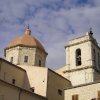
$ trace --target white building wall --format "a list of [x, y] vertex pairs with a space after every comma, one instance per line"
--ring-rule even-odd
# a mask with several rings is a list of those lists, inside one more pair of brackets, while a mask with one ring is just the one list
[[[10, 62], [11, 61], [11, 57], [13, 57], [13, 64], [18, 65], [24, 65], [35, 66], [39, 66], [39, 59], [41, 62], [41, 66], [44, 67], [45, 67], [46, 59], [47, 54], [37, 48], [25, 47], [26, 46], [22, 47], [18, 46], [17, 47], [9, 48], [10, 49], [5, 49], [5, 53], [6, 55], [5, 59]], [[25, 62], [24, 61], [25, 56], [28, 56], [28, 62], [27, 63]]]
[[[86, 36], [71, 40], [69, 43], [69, 46], [66, 47], [66, 68], [65, 73], [62, 74], [71, 81], [73, 86], [81, 84], [85, 84], [89, 82], [93, 82], [94, 78], [93, 77], [93, 72], [92, 67], [93, 69], [92, 65], [93, 67], [92, 52], [92, 43], [93, 42], [89, 41], [90, 37], [91, 36], [87, 35]], [[81, 50], [81, 60], [82, 64], [78, 66], [76, 64], [76, 50], [79, 49]]]
[[[91, 42], [90, 41], [80, 44], [68, 47], [67, 49], [66, 47], [66, 65], [68, 65], [69, 70], [80, 68], [87, 66], [92, 66], [92, 61], [91, 56], [92, 58], [91, 47]], [[81, 57], [82, 65], [80, 66], [76, 66], [76, 50], [80, 48], [81, 50]]]
[[30, 85], [30, 88], [33, 88], [35, 93], [41, 95], [45, 97], [47, 96], [47, 80], [48, 74], [47, 76], [48, 72], [48, 68], [45, 68], [37, 66], [32, 67], [32, 66], [19, 65], [20, 67], [26, 70]]
[[[71, 81], [73, 86], [77, 85], [84, 84], [96, 81], [98, 81], [99, 78], [96, 78], [100, 76], [96, 71], [95, 69], [98, 69], [96, 70], [100, 71], [100, 64], [98, 67], [98, 52], [100, 55], [100, 48], [99, 48], [97, 43], [93, 36], [94, 35], [92, 35], [88, 33], [85, 34], [87, 35], [77, 38], [73, 39], [69, 41], [69, 45], [65, 46], [66, 50], [66, 65], [61, 69], [57, 70], [57, 72], [63, 76]], [[79, 49], [81, 50], [81, 62], [82, 64], [77, 66], [76, 63], [76, 50]], [[95, 60], [94, 60], [94, 56], [93, 51], [95, 48], [95, 56], [96, 54]], [[94, 61], [95, 61], [96, 61], [96, 65], [94, 65]]]
[[[34, 66], [35, 64], [35, 60], [36, 48], [22, 47], [20, 47], [19, 54], [18, 59], [19, 57], [19, 63], [17, 64], [22, 65], [29, 65]], [[28, 56], [28, 62], [26, 64], [24, 61], [24, 57], [27, 56]]]
[[65, 90], [65, 100], [72, 100], [72, 95], [76, 95], [77, 94], [79, 98], [78, 100], [90, 100], [94, 98], [98, 98], [98, 91], [100, 91], [100, 83], [95, 83], [97, 84], [85, 85], [81, 86], [72, 88], [70, 89]]
[[45, 67], [46, 65], [46, 60], [47, 54], [46, 54], [42, 51], [40, 49], [36, 49], [35, 62], [35, 66], [39, 66], [39, 59], [41, 62], [41, 67]]
[[19, 58], [19, 47], [14, 47], [16, 48], [13, 48], [5, 50], [5, 59], [10, 62], [11, 62], [11, 57], [13, 57], [13, 62], [16, 66], [18, 64]]
[[78, 71], [74, 71], [69, 73], [69, 76], [66, 76], [68, 74], [65, 73], [65, 77], [69, 77], [69, 79], [71, 82], [73, 86], [81, 84], [85, 84], [91, 82], [93, 82], [94, 78], [93, 80], [93, 76], [92, 72], [93, 74], [93, 69], [91, 68], [87, 69], [86, 69]]

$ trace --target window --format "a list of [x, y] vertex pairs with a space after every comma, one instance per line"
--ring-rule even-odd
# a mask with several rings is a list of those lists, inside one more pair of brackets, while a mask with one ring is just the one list
[[30, 88], [33, 93], [34, 91], [34, 87], [33, 87], [31, 88]]
[[11, 57], [10, 62], [13, 63], [13, 57]]
[[58, 94], [61, 95], [62, 95], [62, 90], [60, 89], [58, 89]]
[[32, 92], [34, 92], [34, 89], [31, 89]]
[[98, 100], [100, 99], [100, 91], [98, 91]]
[[92, 98], [91, 100], [96, 100], [96, 98]]
[[25, 56], [24, 58], [24, 62], [27, 63], [28, 61], [28, 56]]
[[12, 79], [12, 84], [15, 84], [15, 79]]
[[77, 49], [76, 52], [76, 66], [80, 66], [82, 62], [81, 61], [81, 49]]
[[78, 100], [78, 95], [76, 94], [77, 95], [72, 95], [72, 100]]
[[41, 60], [39, 60], [39, 66], [41, 66]]

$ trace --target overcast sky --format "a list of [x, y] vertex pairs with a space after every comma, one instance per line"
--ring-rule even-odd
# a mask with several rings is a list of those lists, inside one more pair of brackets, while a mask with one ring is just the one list
[[67, 41], [78, 36], [85, 35], [86, 32], [90, 30], [89, 29], [91, 26], [94, 33], [94, 37], [97, 38], [97, 39], [100, 44], [100, 0], [0, 0], [0, 56], [3, 57], [3, 50], [8, 44], [11, 40], [23, 34], [27, 25], [29, 25], [31, 29], [32, 33], [32, 35], [38, 39], [43, 45], [48, 53], [47, 62], [47, 67], [48, 67], [54, 70], [65, 65], [65, 51], [64, 46], [69, 43]]

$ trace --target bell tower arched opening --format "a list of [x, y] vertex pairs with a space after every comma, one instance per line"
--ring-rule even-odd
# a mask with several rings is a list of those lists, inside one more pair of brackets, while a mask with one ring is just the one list
[[82, 64], [81, 57], [81, 49], [77, 49], [76, 52], [76, 66], [80, 66]]

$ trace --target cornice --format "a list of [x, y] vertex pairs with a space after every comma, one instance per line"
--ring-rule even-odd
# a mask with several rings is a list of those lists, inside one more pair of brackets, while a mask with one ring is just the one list
[[92, 66], [85, 66], [87, 67], [80, 68], [69, 70], [67, 70], [63, 71], [64, 74], [67, 73], [78, 71], [91, 68], [95, 68]]
[[91, 39], [87, 39], [89, 40], [82, 41], [72, 44], [67, 45], [66, 44], [65, 49], [68, 47], [74, 46], [77, 45], [90, 41], [99, 49], [100, 49], [100, 47]]

